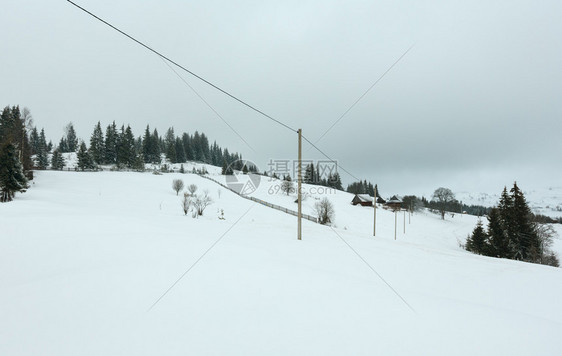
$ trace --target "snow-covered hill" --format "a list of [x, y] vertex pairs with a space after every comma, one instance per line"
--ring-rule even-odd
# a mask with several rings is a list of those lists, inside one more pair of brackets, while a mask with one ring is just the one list
[[[373, 208], [350, 206], [351, 195], [343, 192], [312, 192], [310, 185], [304, 211], [310, 213], [316, 199], [326, 196], [336, 205], [336, 228], [303, 221], [303, 241], [296, 241], [296, 218], [251, 202], [195, 174], [161, 174], [125, 172], [44, 172], [38, 172], [31, 188], [13, 202], [0, 205], [0, 354], [5, 355], [186, 355], [282, 355], [465, 354], [553, 355], [562, 350], [562, 307], [562, 269], [472, 255], [458, 247], [477, 222], [475, 217], [455, 215], [444, 221], [429, 213], [414, 214], [403, 233], [404, 217], [381, 209], [377, 210], [377, 237], [372, 236]], [[196, 184], [199, 192], [207, 189], [214, 202], [198, 220], [183, 215], [180, 199], [171, 187], [173, 178]], [[279, 182], [265, 180], [254, 194], [258, 197], [295, 209], [294, 197], [268, 191]], [[398, 225], [397, 241], [394, 237], [395, 217]], [[226, 220], [217, 217], [222, 209]]]
[[[534, 213], [540, 214], [554, 218], [562, 217], [562, 186], [558, 187], [552, 187], [540, 188], [527, 190], [523, 189], [527, 202]], [[455, 194], [457, 199], [468, 205], [478, 205], [490, 207], [497, 205], [500, 199], [501, 191], [494, 194], [480, 193], [460, 192]]]

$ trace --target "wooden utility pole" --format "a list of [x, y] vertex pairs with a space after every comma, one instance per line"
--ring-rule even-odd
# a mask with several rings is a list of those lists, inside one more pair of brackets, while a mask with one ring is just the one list
[[302, 240], [302, 203], [301, 199], [302, 177], [302, 129], [298, 129], [298, 184], [297, 190], [298, 188], [297, 196], [298, 194], [297, 202], [298, 200], [298, 240]]
[[404, 228], [404, 234], [406, 233], [406, 229], [405, 218], [405, 214], [406, 210], [404, 210], [403, 222]]
[[373, 236], [376, 236], [376, 216], [377, 204], [376, 206], [377, 200], [377, 189], [375, 185], [374, 192], [374, 199], [373, 203], [374, 211], [374, 221]]
[[395, 233], [394, 235], [396, 241], [397, 222], [397, 210], [394, 210], [395, 214]]

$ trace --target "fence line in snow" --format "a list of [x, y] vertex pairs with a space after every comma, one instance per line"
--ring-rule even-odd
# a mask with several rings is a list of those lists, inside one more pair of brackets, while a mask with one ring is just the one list
[[[261, 199], [240, 194], [226, 185], [208, 176], [204, 175], [199, 175], [204, 178], [212, 181], [226, 189], [243, 198], [253, 201], [262, 205], [273, 209], [278, 210], [287, 214], [295, 216], [299, 216], [297, 212], [287, 208], [261, 200]], [[306, 219], [313, 222], [318, 223], [318, 221], [316, 217], [306, 214], [302, 214], [302, 218]]]

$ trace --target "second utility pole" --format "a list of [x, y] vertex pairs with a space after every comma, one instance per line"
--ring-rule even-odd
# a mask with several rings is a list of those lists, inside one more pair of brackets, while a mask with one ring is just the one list
[[301, 199], [302, 179], [302, 129], [298, 129], [298, 174], [297, 194], [298, 208], [298, 240], [302, 240], [302, 203]]

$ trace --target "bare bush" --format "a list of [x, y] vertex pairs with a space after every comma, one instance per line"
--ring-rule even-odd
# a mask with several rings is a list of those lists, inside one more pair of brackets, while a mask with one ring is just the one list
[[193, 184], [190, 184], [187, 188], [191, 195], [193, 196], [197, 190], [198, 189], [197, 185]]
[[184, 187], [184, 182], [180, 179], [175, 179], [174, 181], [173, 179], [172, 187], [175, 192], [176, 190], [176, 195], [178, 195], [180, 190], [181, 191]]
[[189, 194], [188, 193], [184, 193], [184, 196], [181, 203], [184, 213], [184, 215], [187, 215], [191, 206], [193, 203], [191, 198]]
[[334, 221], [335, 215], [335, 210], [333, 204], [326, 198], [321, 198], [323, 199], [315, 203], [314, 209], [317, 215], [319, 223], [324, 225], [329, 224]]
[[288, 180], [283, 180], [285, 181], [282, 181], [280, 188], [282, 192], [284, 192], [288, 195], [290, 194], [288, 193], [294, 192], [294, 189], [293, 182]]
[[208, 194], [208, 191], [204, 191], [204, 194], [200, 196], [196, 196], [193, 202], [193, 206], [195, 207], [198, 216], [202, 216], [206, 207], [210, 205], [213, 202], [211, 198]]

